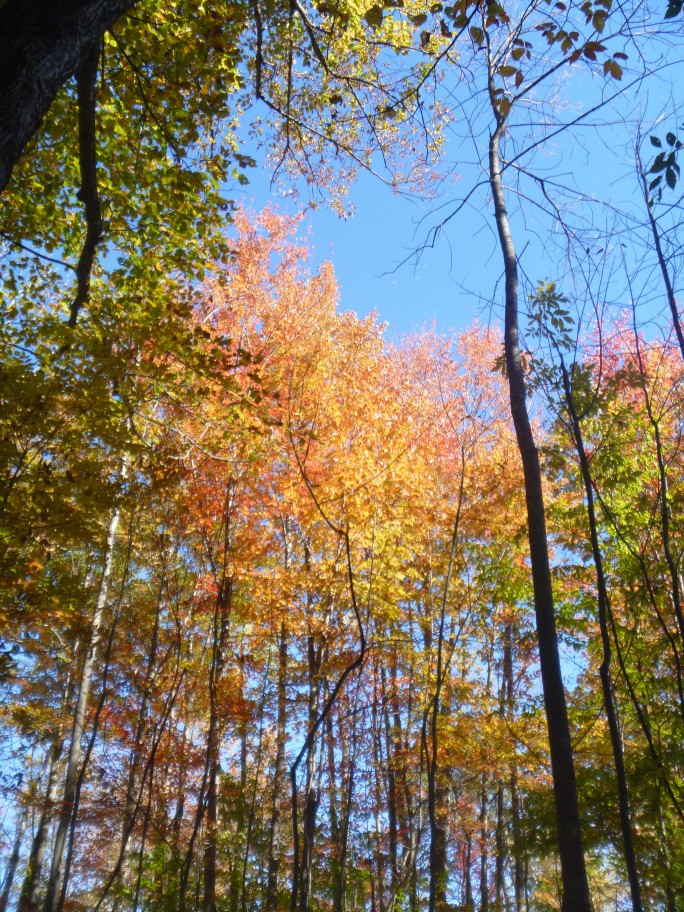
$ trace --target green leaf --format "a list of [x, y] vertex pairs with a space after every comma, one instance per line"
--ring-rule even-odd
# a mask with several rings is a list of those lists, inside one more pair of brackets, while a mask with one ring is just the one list
[[609, 66], [608, 68], [610, 76], [616, 80], [621, 80], [623, 73], [622, 67], [614, 60], [608, 60]]
[[369, 26], [373, 28], [378, 28], [382, 25], [383, 19], [383, 10], [381, 6], [375, 5], [368, 9], [364, 17]]
[[667, 167], [664, 156], [664, 153], [659, 153], [656, 157], [653, 163], [650, 168], [648, 173], [658, 173], [664, 170]]

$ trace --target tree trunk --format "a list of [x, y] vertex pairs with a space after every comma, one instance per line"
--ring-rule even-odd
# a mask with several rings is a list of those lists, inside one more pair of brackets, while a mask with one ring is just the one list
[[395, 895], [399, 883], [398, 868], [398, 800], [396, 778], [396, 759], [395, 740], [392, 735], [392, 727], [390, 719], [390, 709], [391, 701], [386, 678], [385, 669], [381, 666], [380, 670], [383, 694], [383, 714], [387, 763], [387, 803], [389, 834], [389, 857], [391, 873], [391, 896]]
[[[588, 459], [585, 451], [581, 426], [572, 395], [569, 376], [561, 356], [561, 366], [566, 404], [569, 414], [585, 492], [587, 516], [589, 521], [591, 545], [597, 583], [599, 624], [602, 644], [602, 661], [599, 672], [614, 761], [618, 794], [619, 811], [624, 854], [628, 875], [633, 912], [643, 912], [640, 887], [633, 842], [628, 789], [621, 736], [613, 693], [613, 685], [611, 669], [611, 644], [608, 618], [610, 607], [608, 592], [598, 534], [592, 483]], [[675, 574], [675, 588], [677, 583]]]
[[340, 847], [339, 868], [337, 882], [334, 889], [333, 908], [334, 912], [346, 912], [347, 905], [346, 878], [346, 868], [349, 844], [349, 834], [355, 783], [355, 771], [357, 751], [357, 721], [358, 689], [357, 689], [352, 716], [351, 753], [345, 756], [343, 749], [343, 771], [347, 769], [346, 795], [340, 840]]
[[[213, 659], [210, 683], [211, 691], [209, 733], [207, 747], [209, 765], [207, 787], [205, 840], [204, 851], [204, 894], [202, 908], [203, 912], [216, 912], [216, 877], [218, 821], [218, 782], [220, 770], [220, 745], [222, 738], [222, 726], [217, 709], [217, 694], [223, 675], [225, 664], [225, 654], [232, 611], [232, 601], [233, 587], [231, 579], [226, 579], [221, 589], [221, 597], [217, 600], [215, 620]], [[234, 888], [231, 892], [231, 909], [237, 909], [237, 886], [233, 884]], [[241, 782], [240, 797], [244, 796], [245, 783]]]
[[281, 821], [281, 808], [286, 764], [285, 760], [286, 732], [287, 665], [288, 657], [287, 649], [288, 633], [286, 622], [282, 621], [281, 625], [279, 655], [278, 690], [278, 710], [273, 794], [270, 827], [267, 888], [264, 912], [275, 912], [277, 901], [280, 864]]
[[[191, 835], [181, 868], [177, 908], [179, 912], [186, 911], [188, 884], [195, 854], [195, 846], [205, 814], [208, 815], [203, 847], [204, 887], [203, 908], [214, 909], [216, 900], [215, 894], [216, 864], [216, 822], [216, 793], [219, 768], [219, 749], [222, 732], [217, 697], [225, 663], [225, 651], [232, 611], [233, 587], [233, 578], [229, 571], [229, 559], [233, 543], [233, 513], [237, 486], [231, 477], [226, 484], [222, 521], [222, 537], [221, 560], [218, 565], [209, 537], [205, 538], [205, 549], [207, 561], [211, 568], [217, 590], [212, 617], [211, 660], [209, 683], [209, 714], [204, 766]], [[201, 905], [197, 894], [194, 907]], [[198, 876], [197, 885], [198, 892], [202, 879]]]
[[496, 851], [495, 870], [495, 902], [496, 912], [503, 912], [504, 906], [504, 900], [505, 884], [504, 879], [505, 847], [504, 790], [503, 785], [500, 780], [497, 790], [497, 812], [495, 838]]
[[466, 841], [464, 867], [464, 879], [465, 905], [468, 910], [474, 910], [474, 898], [472, 886], [472, 836], [469, 832], [466, 836]]
[[666, 908], [667, 912], [680, 912], [674, 886], [671, 861], [669, 847], [669, 840], [665, 824], [660, 796], [658, 794], [657, 801], [657, 816], [658, 828], [661, 841], [660, 854], [665, 876], [665, 892]]
[[439, 718], [448, 715], [448, 708], [441, 705], [441, 692], [449, 670], [450, 656], [444, 654], [447, 600], [459, 536], [460, 519], [465, 479], [464, 452], [461, 448], [461, 469], [457, 508], [441, 602], [438, 632], [435, 690], [429, 709], [431, 716], [430, 732], [431, 736], [427, 767], [428, 791], [428, 808], [430, 827], [430, 856], [429, 912], [443, 912], [447, 906], [447, 838], [448, 832], [446, 798], [446, 789], [443, 784], [439, 760]]
[[479, 817], [480, 829], [480, 908], [481, 912], [488, 912], [489, 906], [488, 861], [489, 861], [488, 842], [488, 802], [487, 783], [488, 777], [486, 772], [482, 774], [480, 796], [480, 813]]
[[501, 172], [500, 143], [506, 121], [499, 111], [492, 71], [490, 78], [490, 97], [497, 124], [489, 142], [489, 174], [500, 246], [503, 254], [505, 278], [505, 354], [512, 416], [523, 468], [538, 647], [553, 780], [557, 833], [563, 885], [562, 912], [592, 912], [584, 856], [572, 745], [559, 654], [545, 517], [545, 507], [539, 458], [526, 404], [526, 385], [519, 343], [518, 318], [518, 276], [517, 257], [510, 229]]
[[0, 193], [7, 186], [14, 167], [29, 141], [39, 127], [58, 91], [76, 71], [88, 49], [99, 42], [103, 34], [122, 15], [135, 5], [135, 0], [16, 0], [7, 0], [0, 8], [0, 34], [2, 38], [2, 54], [0, 58]]
[[108, 531], [103, 570], [91, 627], [90, 640], [86, 650], [79, 685], [66, 770], [61, 810], [59, 815], [47, 892], [44, 905], [44, 912], [54, 912], [61, 882], [64, 851], [75, 798], [82, 751], [81, 745], [95, 659], [99, 643], [102, 624], [108, 596], [116, 535], [120, 516], [118, 506], [111, 516]]
[[[303, 815], [302, 854], [299, 888], [299, 912], [309, 912], [311, 901], [311, 894], [313, 867], [313, 854], [316, 819], [320, 796], [316, 781], [317, 769], [316, 754], [318, 745], [315, 739], [308, 750], [307, 761], [307, 771], [305, 789], [305, 803]], [[308, 649], [309, 667], [309, 730], [313, 729], [317, 721], [320, 692], [320, 673], [323, 657], [324, 645], [316, 647], [313, 635], [309, 637]]]
[[[60, 762], [65, 744], [61, 721], [59, 730], [55, 732], [50, 751], [47, 785], [38, 825], [34, 834], [28, 859], [18, 905], [18, 912], [35, 912], [38, 908], [38, 897], [50, 823], [57, 798], [60, 769]], [[72, 664], [68, 670], [63, 700], [63, 715], [68, 712], [73, 696], [74, 677]], [[74, 648], [74, 654], [78, 652], [77, 644]]]
[[239, 787], [234, 806], [234, 819], [235, 825], [234, 840], [231, 856], [229, 898], [229, 912], [238, 912], [241, 894], [241, 879], [243, 868], [244, 851], [246, 851], [246, 833], [247, 829], [246, 810], [247, 776], [248, 738], [247, 717], [244, 709], [245, 666], [244, 641], [238, 660], [240, 667], [238, 697], [238, 705], [243, 707], [238, 731], [240, 747], [240, 770]]
[[[523, 912], [525, 900], [524, 881], [524, 869], [523, 848], [521, 834], [521, 814], [517, 764], [514, 752], [510, 768], [510, 780], [513, 856], [513, 874], [515, 905], [515, 912]], [[504, 633], [503, 664], [502, 672], [503, 676], [504, 712], [510, 723], [514, 722], [514, 697], [513, 654], [513, 624], [509, 622], [505, 624]]]
[[139, 806], [141, 785], [140, 776], [143, 753], [143, 741], [147, 728], [147, 718], [151, 699], [158, 645], [160, 616], [162, 605], [162, 594], [160, 586], [149, 652], [147, 660], [144, 687], [130, 755], [125, 806], [121, 837], [120, 852], [116, 882], [117, 886], [112, 906], [112, 912], [117, 912], [121, 904], [121, 889], [124, 883], [129, 857], [129, 841], [133, 829], [136, 813]]
[[28, 808], [26, 805], [19, 816], [12, 851], [8, 860], [2, 890], [0, 893], [0, 912], [6, 912], [19, 860], [21, 848], [28, 817]]

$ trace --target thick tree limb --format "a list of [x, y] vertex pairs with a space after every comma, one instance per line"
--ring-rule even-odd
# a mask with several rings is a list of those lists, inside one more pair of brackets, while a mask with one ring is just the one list
[[0, 6], [0, 193], [7, 186], [14, 167], [27, 144], [38, 128], [57, 92], [78, 69], [90, 50], [119, 17], [135, 5], [136, 0], [8, 0]]
[[81, 307], [88, 302], [90, 295], [90, 279], [96, 251], [102, 234], [102, 219], [97, 180], [96, 92], [100, 41], [87, 52], [77, 73], [77, 86], [79, 117], [79, 160], [81, 181], [78, 197], [84, 205], [86, 221], [86, 234], [76, 270], [77, 276], [77, 292], [70, 309], [69, 326], [75, 326]]

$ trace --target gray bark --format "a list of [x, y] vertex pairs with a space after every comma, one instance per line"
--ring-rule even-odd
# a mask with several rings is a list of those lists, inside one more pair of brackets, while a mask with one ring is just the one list
[[3, 886], [0, 895], [0, 912], [6, 912], [19, 860], [21, 848], [27, 821], [28, 813], [28, 808], [24, 807], [19, 817], [12, 851], [8, 860]]
[[[48, 774], [46, 790], [37, 827], [33, 836], [18, 905], [18, 912], [35, 912], [38, 908], [39, 890], [49, 828], [52, 818], [57, 798], [61, 766], [61, 760], [65, 744], [65, 740], [61, 724], [54, 734], [50, 748]], [[72, 702], [74, 681], [71, 669], [68, 670], [63, 700], [63, 714], [67, 713]], [[74, 653], [79, 650], [75, 646]]]
[[59, 815], [47, 892], [43, 912], [53, 912], [59, 893], [66, 840], [74, 804], [82, 752], [81, 745], [95, 659], [99, 643], [105, 607], [107, 602], [117, 528], [121, 511], [116, 507], [109, 523], [103, 570], [91, 627], [90, 641], [85, 654], [78, 691], [66, 769], [61, 811]]

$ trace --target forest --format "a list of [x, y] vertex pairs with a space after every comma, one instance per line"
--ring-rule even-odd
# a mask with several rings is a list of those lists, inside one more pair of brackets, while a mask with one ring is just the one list
[[[682, 0], [458, 0], [453, 6], [420, 0], [3, 0], [0, 11], [0, 912], [684, 912], [684, 324], [677, 294], [682, 272], [680, 150], [676, 90], [682, 85]], [[381, 316], [344, 295], [333, 263], [314, 257], [303, 197], [350, 217], [359, 173], [434, 207], [413, 250], [414, 263], [451, 233], [454, 273], [481, 256], [492, 288], [476, 288], [468, 328], [448, 332], [430, 325], [391, 342]], [[238, 202], [256, 167], [300, 195], [298, 210], [249, 209]], [[470, 236], [474, 211], [489, 233]]]

